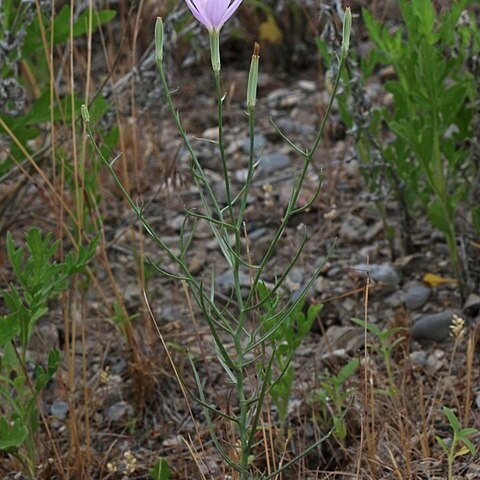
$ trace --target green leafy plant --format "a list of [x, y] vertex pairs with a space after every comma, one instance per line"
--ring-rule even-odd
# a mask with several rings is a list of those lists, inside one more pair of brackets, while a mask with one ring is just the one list
[[[282, 431], [284, 428], [289, 399], [291, 394], [295, 373], [294, 368], [291, 364], [292, 357], [307, 335], [323, 306], [319, 304], [310, 304], [305, 312], [305, 300], [302, 300], [268, 340], [274, 353], [274, 366], [278, 376], [272, 384], [269, 392], [278, 411]], [[260, 320], [266, 333], [273, 327], [272, 319], [282, 298], [279, 294], [269, 298], [269, 291], [263, 283], [258, 284], [259, 300], [268, 299], [263, 307], [266, 311]]]
[[448, 480], [453, 480], [453, 464], [456, 458], [468, 454], [475, 456], [477, 452], [477, 449], [469, 438], [474, 435], [477, 435], [480, 431], [475, 428], [462, 428], [460, 421], [452, 410], [445, 406], [444, 405], [443, 410], [448, 420], [453, 431], [453, 437], [450, 444], [448, 446], [446, 441], [440, 437], [436, 436], [437, 441], [447, 455], [448, 467]]
[[338, 441], [343, 444], [347, 435], [347, 427], [343, 417], [344, 411], [353, 392], [345, 384], [359, 368], [359, 359], [352, 359], [344, 366], [340, 370], [337, 375], [323, 375], [320, 384], [320, 388], [314, 392], [311, 400], [320, 406], [321, 418], [322, 425], [329, 426], [332, 422], [335, 426], [333, 434]]
[[[412, 218], [420, 207], [425, 209], [432, 225], [443, 233], [449, 249], [452, 266], [459, 281], [463, 282], [462, 266], [456, 241], [458, 234], [457, 215], [460, 205], [468, 205], [471, 191], [478, 173], [468, 141], [472, 136], [473, 103], [477, 95], [471, 74], [467, 68], [469, 57], [479, 51], [478, 32], [473, 19], [463, 24], [460, 18], [467, 1], [456, 2], [439, 17], [431, 0], [410, 1], [400, 0], [403, 22], [393, 35], [388, 27], [364, 10], [363, 18], [375, 47], [361, 63], [364, 76], [368, 78], [378, 64], [392, 66], [395, 78], [386, 82], [385, 89], [392, 96], [393, 108], [384, 107], [368, 112], [370, 121], [357, 136], [358, 152], [370, 174], [376, 168], [375, 180], [387, 182], [387, 189], [394, 192], [402, 208], [408, 209], [407, 217]], [[394, 136], [385, 142], [384, 124]], [[471, 211], [474, 217], [478, 205]], [[473, 217], [469, 221], [476, 223]]]
[[382, 357], [386, 368], [389, 385], [387, 392], [389, 394], [395, 394], [396, 390], [393, 374], [391, 360], [393, 350], [401, 343], [405, 340], [405, 336], [398, 336], [399, 332], [405, 331], [405, 327], [398, 327], [381, 329], [376, 325], [357, 318], [352, 318], [351, 321], [365, 329], [377, 338], [378, 343], [367, 344], [367, 347], [377, 351]]
[[[0, 293], [8, 312], [0, 317], [0, 394], [3, 417], [0, 421], [0, 449], [18, 456], [30, 474], [34, 473], [36, 453], [33, 436], [38, 429], [38, 416], [37, 399], [57, 370], [60, 362], [60, 352], [55, 349], [49, 351], [46, 370], [40, 364], [32, 377], [27, 371], [27, 353], [31, 337], [39, 320], [49, 312], [49, 302], [69, 287], [69, 280], [71, 276], [82, 272], [95, 251], [97, 238], [74, 254], [69, 254], [63, 262], [56, 262], [55, 257], [60, 241], [52, 242], [52, 235], [48, 234], [43, 237], [38, 229], [32, 228], [24, 235], [28, 255], [27, 259], [23, 248], [16, 248], [11, 233], [7, 233], [7, 253], [15, 278], [15, 283], [11, 283], [8, 288]], [[21, 450], [25, 445], [25, 451]]]

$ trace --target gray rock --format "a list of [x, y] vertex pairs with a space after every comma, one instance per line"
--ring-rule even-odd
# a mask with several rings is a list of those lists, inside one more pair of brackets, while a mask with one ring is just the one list
[[[260, 134], [254, 137], [254, 151], [255, 155], [256, 155], [260, 154], [262, 150], [263, 150], [267, 143], [267, 141], [266, 137]], [[249, 137], [244, 140], [244, 141], [242, 145], [242, 150], [245, 154], [249, 154], [250, 152], [250, 139]]]
[[468, 296], [463, 308], [463, 312], [467, 315], [472, 317], [476, 317], [480, 312], [480, 296], [476, 294], [473, 293]]
[[452, 323], [453, 316], [456, 312], [450, 310], [434, 314], [429, 314], [421, 316], [414, 324], [411, 330], [412, 338], [416, 340], [427, 340], [440, 342], [446, 340], [450, 335], [450, 326]]
[[352, 326], [335, 326], [329, 327], [325, 335], [322, 339], [319, 346], [319, 351], [325, 354], [338, 350], [342, 350], [347, 353], [355, 352], [364, 345], [364, 330], [362, 327]]
[[140, 292], [138, 284], [133, 283], [129, 283], [124, 290], [123, 295], [126, 305], [131, 308], [135, 308], [139, 306], [141, 302]]
[[62, 401], [57, 401], [50, 406], [50, 412], [52, 416], [59, 420], [64, 420], [67, 416], [69, 409], [68, 405], [66, 402]]
[[304, 279], [304, 274], [302, 269], [297, 267], [294, 267], [287, 277], [286, 280], [286, 284], [290, 291], [294, 291], [299, 290], [301, 286]]
[[375, 282], [384, 284], [385, 286], [392, 287], [397, 287], [400, 282], [400, 277], [394, 267], [389, 264], [358, 264], [352, 268], [360, 274], [365, 276], [369, 273], [370, 278]]
[[326, 273], [327, 278], [332, 279], [333, 279], [339, 276], [345, 270], [338, 266], [333, 266], [333, 267], [328, 269]]
[[414, 366], [427, 367], [428, 365], [428, 357], [427, 353], [423, 350], [417, 350], [419, 351], [414, 351], [410, 353], [410, 359], [412, 363]]
[[[228, 293], [234, 286], [233, 274], [232, 271], [227, 271], [222, 274], [216, 277], [215, 282], [216, 288], [217, 288], [224, 293]], [[239, 279], [241, 287], [244, 288], [249, 287], [251, 281], [250, 276], [246, 273], [240, 270], [239, 275]]]
[[133, 407], [128, 402], [124, 401], [120, 401], [113, 404], [105, 409], [105, 415], [108, 421], [113, 422], [118, 422], [132, 416], [134, 411]]
[[262, 239], [260, 238], [265, 237], [268, 232], [267, 228], [263, 227], [259, 227], [254, 230], [250, 231], [249, 230], [248, 237], [249, 241], [255, 241], [258, 239]]
[[316, 82], [305, 80], [299, 80], [298, 83], [299, 88], [308, 93], [312, 93], [318, 90], [319, 88], [318, 84]]
[[[296, 302], [298, 298], [302, 295], [303, 292], [306, 287], [306, 285], [300, 285], [298, 289], [294, 291], [290, 299], [291, 304], [292, 303]], [[315, 287], [313, 284], [310, 289], [306, 292], [305, 297], [304, 297], [307, 302], [315, 295]], [[287, 284], [288, 288], [292, 288], [294, 286], [292, 285], [288, 285]]]
[[261, 156], [259, 165], [258, 170], [260, 174], [264, 176], [286, 168], [290, 165], [290, 159], [288, 155], [283, 153], [272, 153]]
[[320, 276], [315, 282], [314, 286], [316, 292], [321, 294], [325, 294], [331, 290], [331, 280], [323, 276]]
[[278, 121], [275, 122], [278, 127], [285, 135], [298, 134], [305, 136], [303, 137], [314, 136], [316, 129], [311, 125], [299, 123], [298, 121], [293, 119], [289, 117], [278, 118]]
[[195, 275], [199, 274], [202, 270], [206, 262], [206, 255], [205, 251], [201, 251], [195, 252], [190, 259], [188, 263], [188, 269], [190, 273], [190, 274]]
[[424, 284], [420, 282], [411, 282], [405, 286], [405, 303], [408, 309], [413, 310], [420, 308], [427, 302], [429, 298], [431, 293], [431, 289]]
[[404, 291], [402, 290], [398, 290], [387, 297], [384, 301], [386, 305], [392, 308], [397, 308], [404, 304], [405, 303], [406, 295]]
[[341, 225], [339, 233], [340, 237], [345, 240], [349, 242], [362, 242], [365, 238], [366, 233], [368, 229], [365, 223], [360, 217], [353, 215], [348, 215], [344, 220]]

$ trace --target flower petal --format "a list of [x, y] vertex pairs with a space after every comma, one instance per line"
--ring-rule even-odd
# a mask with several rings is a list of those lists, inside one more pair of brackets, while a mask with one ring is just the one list
[[213, 26], [208, 16], [206, 11], [206, 7], [210, 0], [195, 0], [195, 2], [192, 0], [186, 0], [187, 5], [191, 12], [198, 21], [202, 24], [208, 29], [211, 30]]
[[230, 0], [207, 0], [206, 8], [206, 12], [209, 19], [214, 28], [219, 30], [219, 26], [224, 15], [228, 7]]
[[226, 23], [239, 7], [243, 0], [233, 0], [228, 8], [227, 8], [222, 17], [217, 28], [219, 29], [220, 28]]

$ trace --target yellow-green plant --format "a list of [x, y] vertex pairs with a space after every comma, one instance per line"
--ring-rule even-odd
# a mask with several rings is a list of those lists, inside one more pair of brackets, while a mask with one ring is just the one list
[[453, 437], [449, 446], [445, 440], [438, 436], [436, 437], [437, 441], [447, 455], [448, 467], [448, 480], [453, 480], [453, 465], [456, 458], [469, 454], [473, 456], [477, 455], [477, 450], [475, 446], [472, 442], [469, 437], [476, 435], [480, 432], [478, 429], [472, 427], [468, 428], [462, 428], [460, 421], [452, 410], [444, 405], [443, 410], [448, 420], [453, 431]]

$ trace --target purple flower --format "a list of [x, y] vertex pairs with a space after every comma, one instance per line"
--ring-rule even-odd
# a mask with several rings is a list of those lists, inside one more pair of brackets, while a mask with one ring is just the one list
[[242, 0], [186, 0], [187, 5], [196, 19], [210, 31], [215, 30], [218, 32], [234, 13], [242, 2]]

